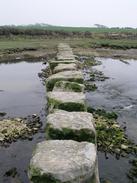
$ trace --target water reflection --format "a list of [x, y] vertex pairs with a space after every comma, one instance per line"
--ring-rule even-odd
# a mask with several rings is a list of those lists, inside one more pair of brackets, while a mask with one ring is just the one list
[[[38, 76], [38, 72], [40, 72], [42, 68], [42, 62], [33, 63], [21, 62], [20, 63], [4, 64], [0, 64], [0, 112], [6, 112], [7, 116], [14, 117], [25, 117], [32, 114], [37, 113], [40, 117], [43, 123], [45, 123], [45, 117], [46, 113], [45, 106], [46, 108], [45, 88], [40, 80]], [[27, 172], [28, 167], [32, 154], [32, 152], [36, 144], [41, 141], [45, 138], [44, 130], [38, 133], [34, 136], [32, 141], [26, 140], [19, 140], [16, 142], [12, 143], [9, 147], [5, 148], [6, 147], [0, 147], [0, 183], [11, 183], [15, 182], [24, 183], [29, 183]], [[4, 176], [6, 172], [11, 169], [17, 169], [17, 175], [14, 179], [11, 175], [10, 177]]]
[[[128, 60], [128, 64], [123, 62], [119, 60], [115, 60], [110, 58], [104, 59], [106, 58], [97, 58], [97, 60], [101, 61], [103, 65], [96, 66], [93, 68], [103, 72], [105, 75], [109, 77], [109, 79], [108, 79], [103, 82], [96, 82], [98, 89], [94, 92], [87, 93], [87, 101], [90, 106], [97, 108], [101, 108], [105, 109], [109, 111], [113, 111], [112, 110], [117, 112], [119, 116], [118, 120], [120, 124], [126, 123], [127, 131], [127, 133], [130, 139], [132, 139], [136, 144], [137, 142], [137, 87], [137, 61], [133, 60]], [[129, 166], [126, 159], [116, 160], [111, 155], [108, 160], [105, 160], [105, 159], [102, 154], [99, 154], [99, 159], [100, 159], [99, 163], [100, 171], [102, 177], [109, 178], [112, 182], [113, 183], [117, 182], [118, 183], [127, 183], [129, 182], [127, 178], [126, 177], [126, 173]]]
[[4, 111], [5, 112], [10, 116], [24, 116], [35, 113], [39, 112], [44, 105], [45, 100], [43, 99], [45, 95], [45, 89], [41, 83], [40, 80], [37, 75], [40, 71], [42, 68], [42, 63], [34, 63], [20, 62], [22, 63], [10, 64], [6, 65], [1, 63], [0, 68], [0, 91], [1, 89], [0, 96], [0, 111]]

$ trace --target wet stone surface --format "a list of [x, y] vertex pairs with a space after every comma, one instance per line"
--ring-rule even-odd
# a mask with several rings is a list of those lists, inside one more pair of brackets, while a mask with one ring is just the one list
[[77, 65], [75, 64], [60, 64], [54, 68], [53, 73], [61, 72], [67, 70], [65, 71], [72, 70], [76, 70], [77, 69]]
[[41, 143], [37, 144], [36, 148], [30, 163], [29, 175], [30, 179], [33, 183], [51, 182], [56, 183], [62, 183], [66, 182], [71, 183], [85, 183], [89, 182], [93, 183], [93, 176], [95, 171], [96, 161], [96, 148], [94, 144], [85, 142], [78, 142], [70, 140], [50, 140], [48, 141], [44, 141]]
[[48, 100], [49, 110], [51, 110], [55, 108], [56, 109], [60, 109], [68, 111], [84, 111], [86, 110], [85, 99], [85, 94], [84, 94], [81, 92], [56, 92], [52, 91], [54, 92], [48, 92]]
[[96, 139], [96, 134], [94, 126], [94, 120], [92, 114], [85, 112], [69, 112], [61, 110], [55, 110], [55, 112], [47, 116], [47, 123], [46, 132], [47, 138], [52, 139], [69, 139], [79, 141], [88, 141], [94, 143], [95, 143]]
[[63, 92], [67, 91], [65, 92], [84, 92], [84, 90], [85, 86], [82, 84], [76, 83], [76, 82], [62, 81], [57, 81], [54, 86], [53, 91], [58, 91]]
[[50, 91], [52, 90], [54, 86], [57, 81], [62, 81], [60, 80], [66, 81], [77, 82], [82, 84], [83, 82], [83, 76], [81, 71], [63, 71], [65, 72], [61, 72], [51, 75], [46, 81], [47, 90]]

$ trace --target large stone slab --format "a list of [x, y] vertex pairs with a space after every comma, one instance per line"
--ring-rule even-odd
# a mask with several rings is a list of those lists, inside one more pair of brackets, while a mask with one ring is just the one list
[[55, 67], [53, 71], [53, 73], [56, 73], [64, 71], [72, 70], [76, 70], [77, 69], [77, 65], [74, 63], [70, 63], [72, 64], [60, 64]]
[[57, 60], [74, 60], [75, 58], [75, 56], [74, 55], [69, 53], [70, 52], [67, 52], [63, 53], [58, 53], [57, 56]]
[[53, 88], [56, 82], [59, 81], [63, 80], [64, 81], [69, 81], [74, 82], [83, 83], [84, 79], [83, 80], [83, 75], [81, 71], [62, 71], [64, 72], [60, 72], [52, 75], [48, 78], [46, 82], [47, 90], [48, 91], [52, 91]]
[[52, 91], [54, 92], [48, 92], [48, 96], [47, 94], [48, 100], [49, 110], [51, 110], [55, 108], [56, 109], [60, 109], [68, 111], [86, 111], [85, 99], [85, 95], [83, 93], [73, 92], [56, 92]]
[[61, 110], [57, 110], [53, 113], [48, 115], [47, 117], [47, 121], [46, 134], [48, 139], [68, 140], [75, 140], [80, 142], [81, 141], [86, 141], [94, 143], [96, 142], [96, 134], [94, 125], [94, 121], [93, 117], [91, 113], [83, 112], [69, 112]]
[[56, 66], [60, 64], [76, 64], [79, 62], [75, 60], [75, 59], [73, 60], [60, 60], [62, 61], [53, 60], [49, 61], [50, 69], [53, 71]]
[[53, 91], [68, 92], [84, 92], [85, 86], [83, 84], [75, 83], [77, 82], [63, 81], [57, 81], [54, 86]]
[[48, 140], [50, 141], [45, 141], [38, 144], [37, 145], [30, 163], [30, 166], [28, 174], [30, 179], [32, 183], [95, 183], [95, 175], [96, 163], [97, 159], [96, 148], [94, 144], [86, 142], [78, 142], [70, 140]]
[[68, 44], [60, 43], [58, 46], [58, 52], [63, 51], [72, 51], [72, 49]]

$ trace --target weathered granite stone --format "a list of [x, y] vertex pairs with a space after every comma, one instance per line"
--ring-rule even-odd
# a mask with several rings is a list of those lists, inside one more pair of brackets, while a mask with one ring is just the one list
[[54, 86], [53, 91], [58, 91], [63, 92], [67, 91], [68, 92], [72, 91], [77, 92], [84, 92], [84, 90], [85, 86], [83, 84], [75, 83], [77, 82], [63, 81], [57, 81]]
[[63, 61], [51, 60], [49, 61], [50, 69], [53, 71], [55, 67], [59, 64], [77, 64], [78, 60], [77, 62], [74, 58], [74, 60], [61, 60]]
[[66, 53], [62, 54], [64, 53], [60, 54], [57, 54], [57, 60], [74, 60], [75, 58], [76, 57], [72, 54], [73, 55], [69, 54], [64, 54]]
[[57, 60], [71, 60], [75, 59], [75, 55], [74, 57], [72, 50], [69, 46], [70, 45], [64, 44], [60, 44], [58, 47]]
[[48, 140], [50, 141], [45, 141], [38, 144], [36, 148], [30, 163], [30, 166], [28, 174], [30, 179], [32, 183], [95, 183], [94, 176], [96, 165], [97, 158], [96, 149], [95, 145], [91, 143], [85, 142], [78, 142], [71, 140]]
[[53, 71], [53, 73], [55, 73], [69, 70], [76, 70], [77, 69], [77, 65], [73, 63], [69, 64], [60, 64], [55, 67]]
[[94, 143], [96, 142], [96, 134], [94, 125], [94, 121], [93, 117], [91, 113], [83, 112], [69, 112], [61, 110], [57, 110], [53, 113], [48, 115], [47, 120], [46, 134], [48, 139], [57, 139], [66, 140], [70, 139], [71, 140], [82, 141], [86, 141]]
[[64, 50], [62, 51], [67, 50], [72, 50], [72, 49], [69, 45], [64, 43], [60, 43], [58, 46], [58, 51], [61, 51]]
[[83, 75], [81, 71], [63, 71], [65, 72], [60, 72], [52, 75], [48, 78], [46, 82], [47, 90], [48, 91], [52, 91], [52, 90], [54, 86], [57, 81], [61, 81], [61, 80], [74, 82], [83, 83], [84, 79], [83, 81]]
[[86, 111], [85, 100], [85, 95], [83, 93], [73, 92], [48, 92], [48, 100], [49, 110], [51, 110], [55, 108], [56, 109], [60, 109], [70, 111]]

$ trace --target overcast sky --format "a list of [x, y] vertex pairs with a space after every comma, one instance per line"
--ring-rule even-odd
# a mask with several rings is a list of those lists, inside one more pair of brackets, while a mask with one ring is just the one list
[[128, 26], [133, 27], [137, 27], [137, 0], [0, 0], [0, 25], [13, 24], [27, 24], [42, 23], [46, 23], [54, 25], [77, 26], [92, 26], [95, 24], [102, 24], [108, 26], [113, 26], [126, 27]]

